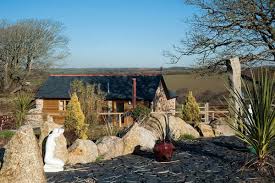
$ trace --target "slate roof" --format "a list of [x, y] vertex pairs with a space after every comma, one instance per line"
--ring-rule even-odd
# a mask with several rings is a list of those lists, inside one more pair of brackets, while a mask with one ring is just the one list
[[[100, 84], [100, 88], [107, 93], [106, 100], [131, 100], [132, 96], [132, 79], [136, 77], [137, 96], [137, 100], [141, 100], [152, 101], [154, 98], [155, 94], [160, 82], [162, 82], [166, 92], [167, 98], [175, 98], [174, 94], [167, 89], [164, 79], [161, 75], [50, 75], [47, 80], [39, 89], [36, 95], [36, 98], [49, 99], [70, 99], [70, 83], [75, 80], [80, 80], [86, 83], [95, 84]], [[108, 91], [108, 84], [109, 86], [109, 94]]]

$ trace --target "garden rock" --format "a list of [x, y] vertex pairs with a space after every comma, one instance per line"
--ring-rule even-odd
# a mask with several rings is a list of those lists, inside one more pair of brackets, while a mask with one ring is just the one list
[[[187, 134], [191, 135], [195, 138], [201, 137], [200, 136], [197, 130], [187, 123], [180, 118], [178, 117], [173, 116], [169, 116], [169, 121], [170, 135], [173, 140], [178, 140], [180, 139], [182, 135], [186, 135]], [[165, 124], [166, 126], [165, 119], [165, 115], [161, 114], [151, 114], [151, 115], [148, 120], [144, 123], [144, 127], [148, 129], [159, 139], [161, 136], [162, 132], [158, 129], [157, 130], [157, 125], [150, 125], [150, 124], [155, 123], [157, 123], [153, 121], [159, 121], [159, 125], [160, 123], [165, 133]], [[153, 128], [152, 126], [153, 126], [155, 127]]]
[[39, 145], [42, 150], [42, 144], [44, 140], [54, 128], [60, 128], [64, 126], [62, 125], [61, 125], [54, 123], [53, 118], [51, 116], [47, 116], [47, 121], [45, 121], [41, 127], [39, 128], [41, 128], [41, 132], [39, 140]]
[[96, 144], [90, 140], [86, 140], [78, 139], [68, 148], [68, 164], [74, 164], [81, 163], [81, 164], [93, 162], [95, 161], [98, 155], [98, 150]]
[[180, 139], [182, 135], [188, 134], [193, 136], [195, 138], [199, 138], [200, 136], [197, 130], [180, 118], [179, 117], [171, 116], [169, 118], [169, 124], [171, 132], [171, 137], [172, 135], [173, 140], [178, 140]]
[[210, 122], [210, 126], [213, 128], [215, 136], [234, 136], [235, 134], [234, 130], [225, 122], [225, 119], [221, 118], [220, 119], [214, 120]]
[[60, 159], [65, 163], [66, 163], [68, 159], [68, 155], [67, 142], [65, 137], [62, 133], [60, 136], [55, 139], [56, 145], [55, 151], [55, 155], [54, 156], [59, 159]]
[[105, 160], [113, 158], [118, 156], [122, 156], [124, 152], [124, 144], [122, 139], [118, 137], [114, 136], [104, 136], [104, 137], [100, 139], [96, 142], [98, 150], [98, 153], [100, 157]]
[[139, 146], [141, 150], [150, 151], [154, 150], [153, 149], [157, 139], [158, 139], [156, 134], [153, 132], [141, 126], [137, 123], [135, 123], [131, 128], [122, 138], [125, 146], [124, 147], [124, 154], [129, 154], [133, 153], [136, 147]]
[[15, 183], [28, 183], [33, 182], [42, 183], [46, 182], [45, 176], [43, 168], [43, 162], [42, 158], [37, 141], [32, 128], [30, 125], [25, 125], [21, 127], [11, 139], [8, 144], [5, 153], [3, 166], [0, 172], [0, 183], [8, 183], [10, 182]]
[[204, 138], [205, 137], [214, 137], [215, 136], [213, 130], [211, 126], [206, 124], [200, 123], [198, 126], [198, 127], [201, 132]]
[[[50, 132], [55, 128], [61, 128], [64, 126], [54, 123], [52, 117], [48, 116], [47, 119], [47, 121], [45, 121], [41, 128], [41, 132], [39, 140], [39, 146], [41, 150], [41, 152], [45, 153], [43, 151], [46, 141], [46, 139]], [[66, 163], [66, 162], [68, 158], [67, 142], [65, 136], [62, 134], [54, 140], [56, 141], [55, 157], [62, 160]]]

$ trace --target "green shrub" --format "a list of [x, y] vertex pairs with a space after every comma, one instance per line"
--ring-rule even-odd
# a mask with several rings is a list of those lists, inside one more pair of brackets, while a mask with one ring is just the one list
[[81, 107], [85, 117], [85, 122], [88, 124], [98, 124], [99, 117], [98, 113], [103, 111], [102, 110], [106, 105], [105, 99], [107, 94], [100, 89], [100, 85], [94, 85], [85, 83], [79, 80], [74, 80], [71, 84], [71, 92], [77, 94]]
[[133, 109], [132, 114], [132, 116], [135, 121], [138, 121], [143, 119], [149, 116], [150, 112], [151, 112], [150, 108], [147, 107], [143, 105], [138, 105]]
[[17, 128], [18, 128], [23, 125], [27, 114], [28, 114], [28, 112], [33, 106], [32, 99], [33, 101], [33, 95], [29, 93], [23, 92], [18, 92], [20, 93], [16, 94], [14, 101], [13, 99], [14, 111], [15, 119]]
[[179, 140], [183, 140], [187, 139], [190, 140], [194, 140], [195, 138], [193, 135], [189, 134], [184, 134], [180, 136], [179, 139]]
[[191, 91], [190, 90], [184, 104], [183, 103], [181, 111], [182, 119], [185, 120], [187, 122], [191, 122], [198, 123], [200, 120], [200, 112], [198, 103], [197, 103], [195, 98], [193, 96]]
[[15, 131], [5, 130], [1, 131], [0, 132], [0, 138], [11, 138], [15, 133]]
[[85, 122], [85, 117], [81, 109], [81, 107], [77, 97], [76, 93], [73, 93], [72, 97], [71, 95], [71, 99], [67, 106], [65, 121], [64, 126], [65, 124], [65, 130], [67, 131], [74, 132], [78, 138], [82, 139], [86, 139], [88, 138], [87, 134], [88, 126]]
[[97, 156], [95, 162], [102, 162], [100, 161], [104, 160], [104, 156], [103, 155], [99, 155], [98, 158]]
[[[230, 90], [231, 95], [234, 96], [233, 100], [228, 99], [228, 103], [230, 110], [232, 113], [228, 118], [228, 122], [231, 127], [235, 130], [237, 136], [249, 146], [256, 153], [257, 157], [254, 161], [252, 160], [254, 166], [260, 169], [267, 167], [264, 165], [271, 165], [272, 153], [272, 144], [275, 139], [275, 111], [272, 105], [275, 101], [275, 94], [274, 90], [275, 74], [270, 77], [267, 70], [262, 70], [260, 74], [258, 74], [256, 78], [252, 72], [252, 83], [249, 81], [242, 81], [244, 90], [242, 94], [237, 92], [232, 87]], [[241, 109], [236, 108], [235, 102], [237, 102]], [[249, 104], [251, 106], [252, 112], [251, 114]], [[245, 100], [243, 96], [245, 96]]]

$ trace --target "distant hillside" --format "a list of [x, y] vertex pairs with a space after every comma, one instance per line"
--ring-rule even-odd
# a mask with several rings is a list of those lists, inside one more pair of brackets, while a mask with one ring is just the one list
[[193, 70], [192, 68], [184, 67], [173, 67], [169, 68], [54, 68], [50, 70], [50, 73], [53, 74], [90, 74], [103, 73], [107, 74], [118, 73], [126, 73], [124, 74], [131, 73], [155, 73], [172, 74], [176, 74], [185, 73], [189, 72]]

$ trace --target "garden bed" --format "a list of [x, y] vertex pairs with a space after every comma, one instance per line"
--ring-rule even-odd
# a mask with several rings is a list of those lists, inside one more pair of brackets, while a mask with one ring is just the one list
[[65, 171], [57, 173], [47, 173], [48, 182], [133, 182], [275, 182], [275, 178], [271, 176], [264, 176], [252, 169], [240, 169], [248, 160], [252, 156], [241, 142], [234, 137], [219, 137], [219, 138], [195, 140], [186, 140], [176, 143], [176, 152], [171, 162], [163, 163], [157, 162], [155, 161], [152, 153], [138, 152], [136, 154], [115, 158], [113, 160], [103, 161], [82, 165], [66, 166]]
[[11, 138], [15, 133], [15, 131], [13, 130], [4, 130], [0, 131], [0, 148], [5, 146]]

